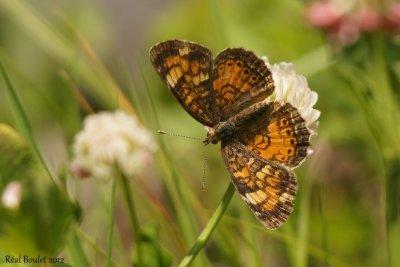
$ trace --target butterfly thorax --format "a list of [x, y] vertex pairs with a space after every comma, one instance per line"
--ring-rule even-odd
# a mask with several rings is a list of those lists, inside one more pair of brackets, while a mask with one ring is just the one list
[[261, 102], [254, 104], [229, 118], [227, 120], [220, 122], [212, 128], [208, 128], [207, 137], [203, 142], [206, 144], [210, 143], [215, 144], [222, 140], [226, 140], [231, 138], [239, 128], [246, 128], [246, 122], [250, 121], [266, 112], [271, 106], [269, 102], [265, 101], [261, 101]]

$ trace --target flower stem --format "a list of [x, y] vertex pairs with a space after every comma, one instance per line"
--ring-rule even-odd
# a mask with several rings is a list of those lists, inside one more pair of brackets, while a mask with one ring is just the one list
[[115, 208], [116, 188], [116, 181], [115, 178], [112, 182], [111, 194], [110, 215], [110, 221], [108, 239], [107, 258], [106, 266], [109, 267], [111, 266], [112, 258], [113, 239], [113, 235], [115, 222]]
[[188, 253], [183, 259], [178, 266], [180, 267], [189, 266], [195, 258], [199, 252], [203, 249], [220, 220], [224, 214], [234, 194], [235, 190], [234, 184], [230, 183], [222, 198], [220, 203], [207, 224]]
[[133, 232], [136, 247], [138, 266], [143, 266], [142, 263], [143, 263], [142, 258], [141, 248], [140, 227], [137, 216], [136, 211], [136, 209], [133, 200], [131, 188], [129, 182], [127, 178], [124, 174], [121, 174], [121, 178], [123, 183], [124, 192], [128, 206], [131, 221], [133, 229], [134, 234]]

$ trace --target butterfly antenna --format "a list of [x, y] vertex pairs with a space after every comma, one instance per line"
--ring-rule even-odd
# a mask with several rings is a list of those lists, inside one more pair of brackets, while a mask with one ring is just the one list
[[204, 192], [206, 191], [206, 171], [207, 161], [207, 157], [206, 153], [204, 153], [203, 164], [202, 180], [202, 184], [201, 191]]
[[175, 133], [169, 133], [161, 130], [157, 130], [157, 133], [160, 134], [172, 136], [177, 137], [183, 137], [183, 138], [195, 140], [202, 141], [202, 138], [189, 136], [184, 135]]

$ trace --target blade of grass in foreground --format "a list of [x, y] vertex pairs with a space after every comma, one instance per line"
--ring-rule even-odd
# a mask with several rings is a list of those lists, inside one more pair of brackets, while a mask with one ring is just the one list
[[223, 196], [219, 205], [215, 211], [205, 227], [188, 253], [183, 259], [179, 265], [181, 267], [189, 266], [193, 261], [198, 254], [204, 247], [224, 214], [234, 194], [235, 190], [234, 186], [231, 182]]
[[67, 245], [68, 251], [73, 262], [75, 266], [81, 266], [83, 267], [90, 266], [86, 256], [82, 247], [79, 239], [76, 233], [72, 233], [70, 239], [67, 243]]
[[127, 178], [124, 174], [121, 173], [120, 176], [121, 176], [122, 184], [129, 211], [130, 218], [134, 233], [133, 232], [133, 237], [135, 241], [137, 256], [138, 266], [142, 266], [142, 256], [141, 239], [141, 235], [139, 222], [137, 216], [135, 205], [133, 199], [133, 195], [131, 189], [130, 184]]
[[[107, 260], [107, 253], [100, 247], [84, 232], [80, 229], [77, 229], [77, 233], [78, 237], [88, 244], [92, 249], [106, 260]], [[113, 259], [111, 259], [111, 266], [115, 267], [118, 266], [123, 266], [119, 263], [118, 263]]]
[[4, 79], [6, 85], [5, 88], [6, 94], [9, 100], [11, 108], [14, 114], [15, 119], [19, 130], [24, 136], [28, 141], [36, 156], [40, 161], [51, 179], [55, 183], [56, 183], [55, 179], [51, 173], [41, 154], [37, 145], [34, 138], [31, 126], [28, 120], [25, 112], [15, 90], [3, 65], [0, 60], [0, 71]]
[[[65, 37], [68, 36], [55, 27], [43, 16], [28, 3], [22, 0], [18, 1], [0, 0], [0, 8], [23, 30], [31, 36], [33, 41], [37, 43], [43, 50], [70, 72], [81, 78], [86, 87], [92, 91], [95, 95], [101, 99], [103, 103], [109, 107], [115, 108], [115, 106], [119, 106], [129, 112], [134, 114], [134, 110], [116, 82], [101, 62], [90, 45], [88, 41], [78, 34], [77, 31], [72, 32], [79, 42], [77, 47], [75, 40], [71, 40]], [[115, 92], [117, 95], [117, 100], [118, 104], [115, 103]]]
[[116, 184], [117, 184], [115, 179], [113, 179], [111, 191], [110, 202], [110, 222], [109, 227], [108, 242], [107, 255], [107, 259], [106, 266], [109, 267], [111, 266], [112, 256], [113, 241], [113, 237], [115, 221], [115, 209], [116, 189]]

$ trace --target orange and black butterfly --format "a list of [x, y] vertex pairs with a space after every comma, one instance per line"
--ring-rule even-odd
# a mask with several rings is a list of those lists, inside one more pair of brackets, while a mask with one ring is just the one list
[[204, 144], [221, 142], [222, 155], [233, 182], [242, 197], [257, 217], [267, 228], [274, 229], [280, 226], [285, 222], [292, 211], [297, 187], [296, 180], [292, 169], [299, 165], [306, 156], [310, 138], [310, 132], [297, 109], [288, 103], [265, 101], [275, 91], [272, 75], [265, 62], [250, 51], [240, 48], [228, 48], [213, 58], [211, 51], [205, 47], [188, 41], [171, 40], [156, 44], [150, 51], [150, 58], [156, 70], [185, 110], [194, 118], [209, 128]]

